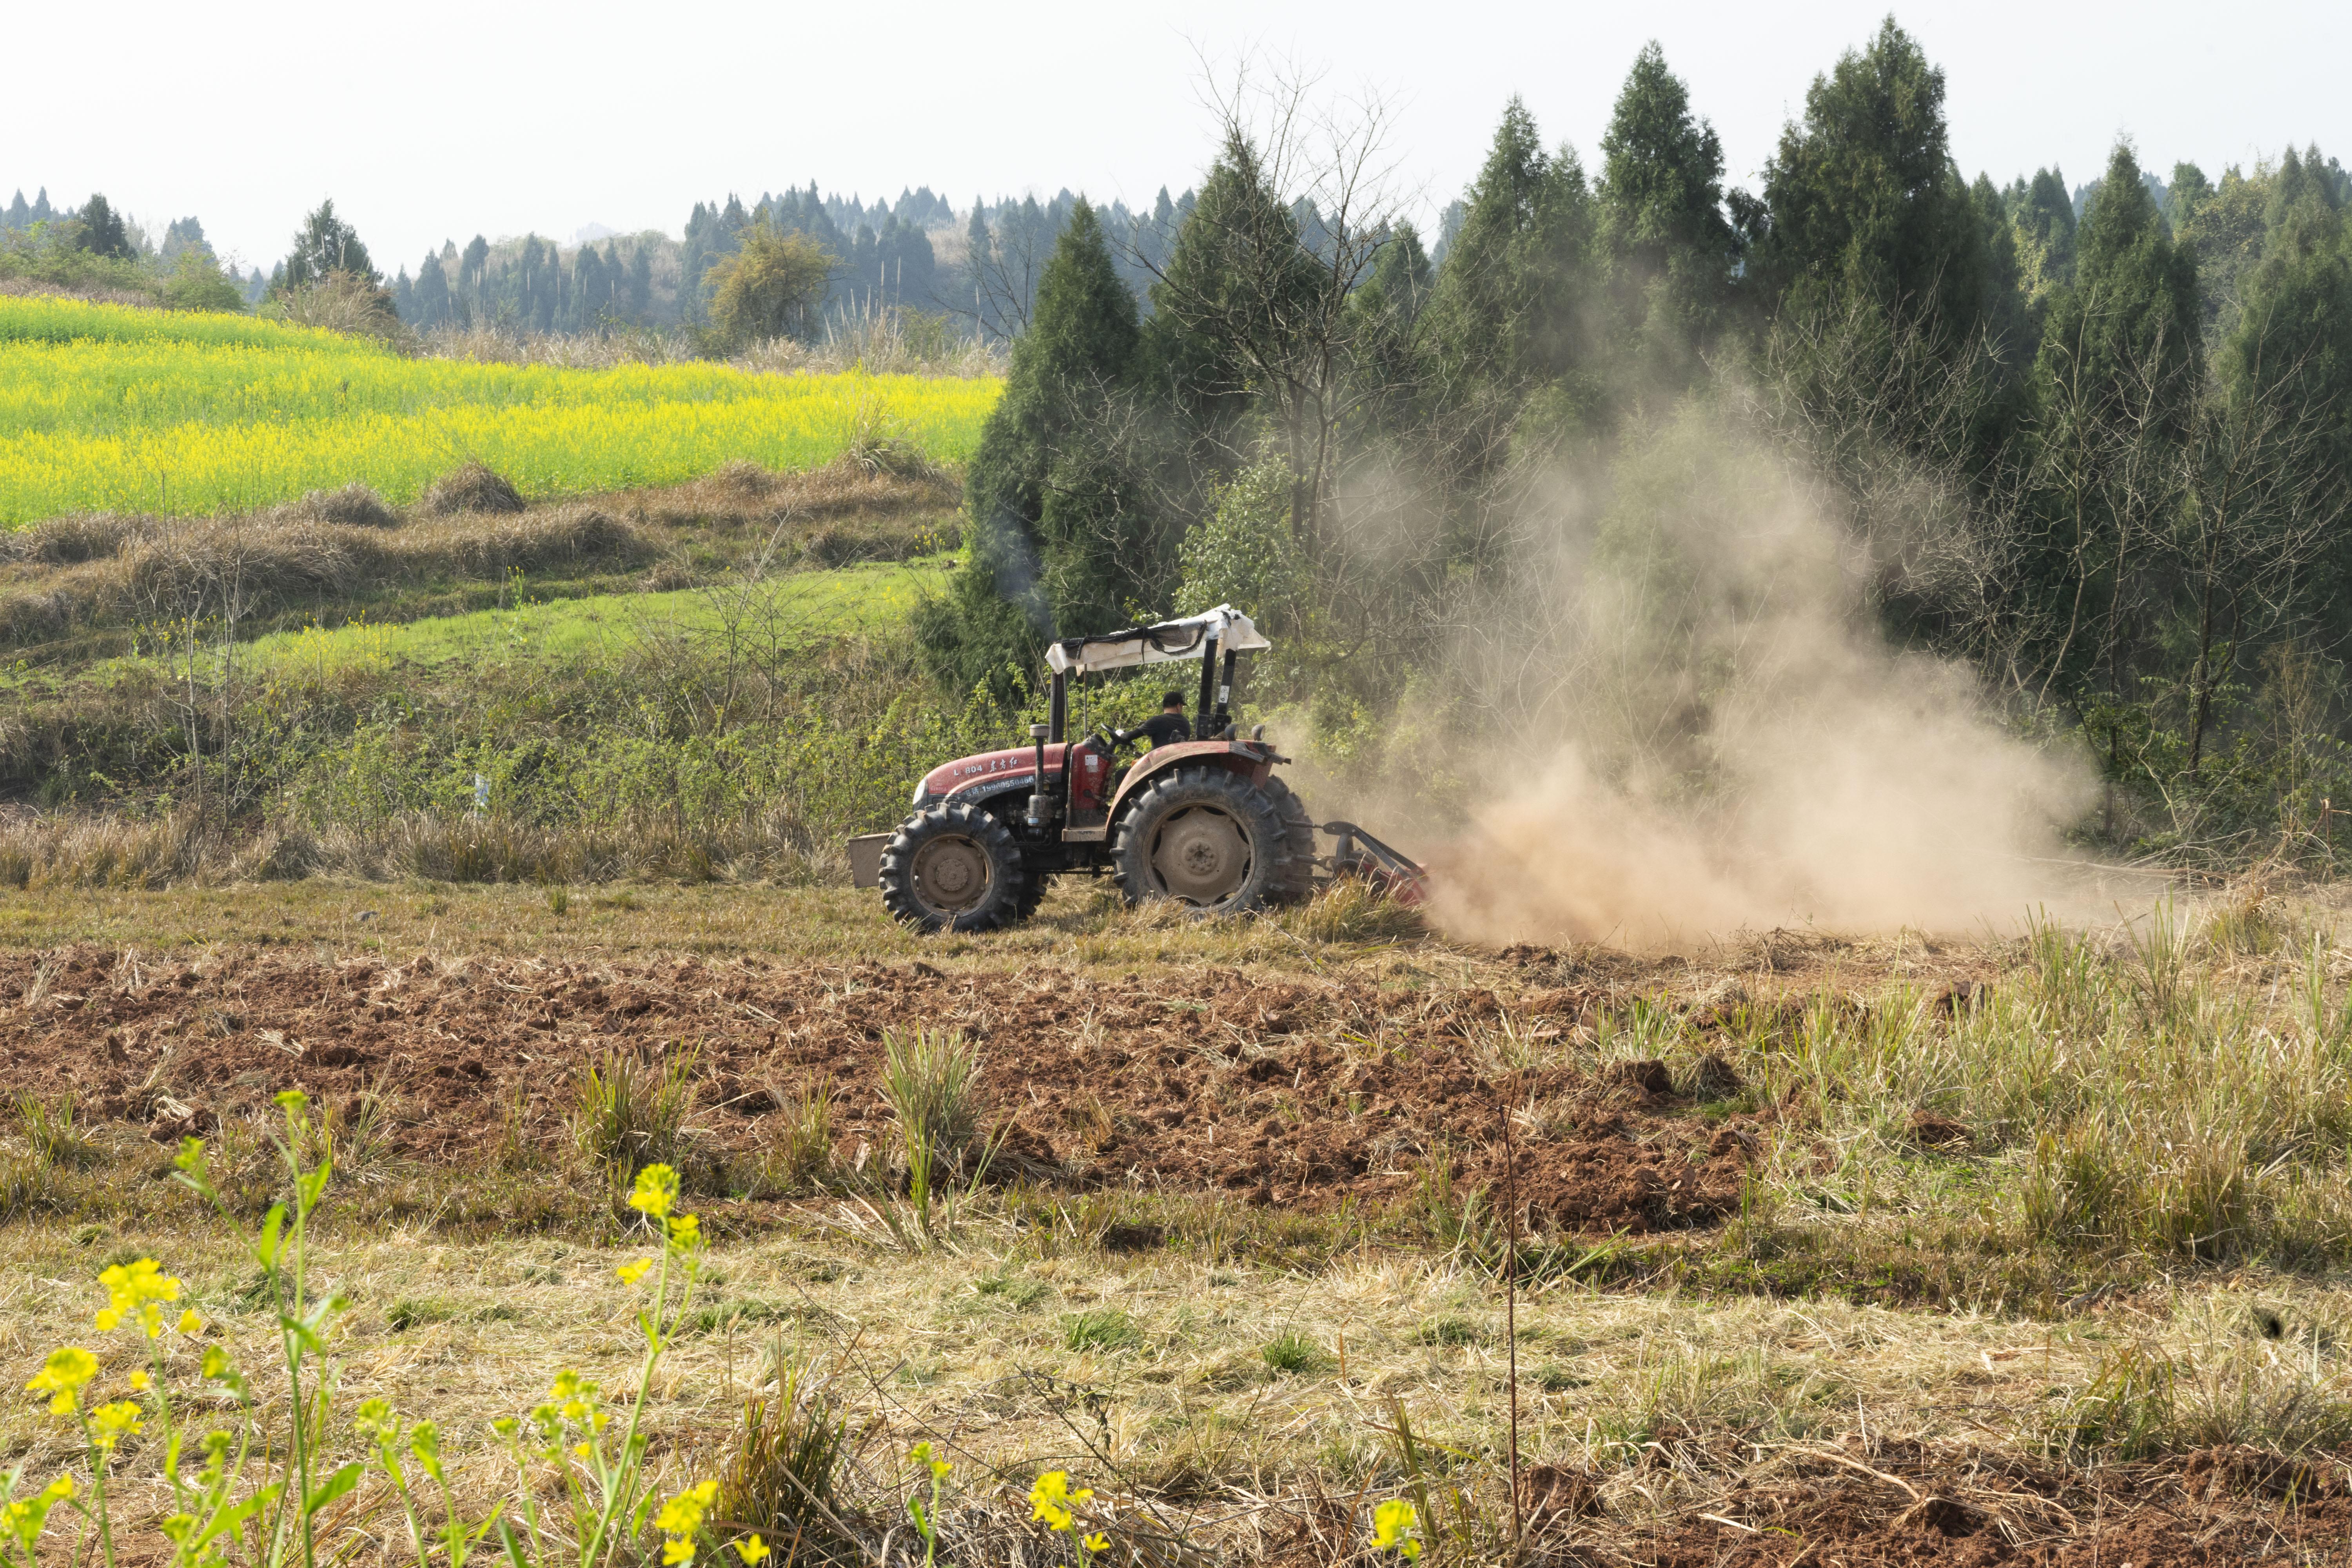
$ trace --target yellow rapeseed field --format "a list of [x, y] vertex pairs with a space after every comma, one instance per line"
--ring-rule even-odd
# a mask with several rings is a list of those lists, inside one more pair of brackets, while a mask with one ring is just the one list
[[371, 341], [232, 316], [168, 313], [56, 299], [0, 298], [0, 527], [78, 510], [119, 510], [191, 514], [267, 504], [357, 480], [402, 503], [463, 460], [480, 459], [536, 497], [685, 480], [741, 458], [779, 470], [824, 464], [859, 440], [882, 436], [910, 442], [939, 461], [967, 458], [1001, 384], [991, 379], [865, 375], [757, 375], [714, 364], [630, 365], [598, 371], [405, 358]]

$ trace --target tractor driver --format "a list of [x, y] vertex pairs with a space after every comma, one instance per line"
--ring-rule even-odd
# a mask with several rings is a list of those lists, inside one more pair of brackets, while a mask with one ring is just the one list
[[1184, 713], [1184, 694], [1171, 689], [1164, 695], [1161, 712], [1130, 730], [1118, 732], [1117, 738], [1121, 743], [1139, 739], [1148, 740], [1153, 748], [1190, 740], [1192, 736], [1190, 723]]

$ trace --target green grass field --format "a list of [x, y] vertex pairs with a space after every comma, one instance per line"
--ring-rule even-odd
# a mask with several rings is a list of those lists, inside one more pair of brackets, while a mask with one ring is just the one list
[[614, 653], [621, 643], [670, 631], [704, 637], [736, 618], [762, 638], [801, 645], [835, 637], [889, 631], [901, 625], [921, 595], [942, 586], [954, 557], [941, 557], [788, 574], [752, 588], [698, 588], [645, 594], [602, 595], [387, 625], [357, 622], [332, 628], [313, 626], [257, 639], [243, 655], [251, 668], [327, 676], [363, 668], [446, 668], [490, 656], [521, 656], [554, 662], [593, 661]]
[[468, 458], [486, 462], [535, 498], [684, 481], [740, 458], [777, 470], [817, 467], [859, 444], [895, 439], [945, 465], [964, 460], [1001, 386], [994, 379], [752, 374], [717, 364], [633, 365], [593, 371], [405, 358], [367, 340], [232, 317], [160, 313], [65, 300], [0, 298], [0, 526], [79, 510], [129, 510], [186, 515], [264, 505], [358, 481], [401, 503]]

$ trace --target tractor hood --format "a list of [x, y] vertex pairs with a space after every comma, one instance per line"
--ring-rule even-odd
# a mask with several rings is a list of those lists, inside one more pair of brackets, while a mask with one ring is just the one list
[[1196, 659], [1202, 657], [1209, 638], [1215, 637], [1220, 652], [1251, 652], [1272, 647], [1247, 616], [1225, 604], [1202, 614], [1145, 626], [1131, 627], [1094, 637], [1060, 639], [1048, 647], [1046, 657], [1049, 667], [1056, 672], [1084, 674]]
[[[987, 795], [992, 784], [1018, 779], [1024, 786], [1033, 779], [1036, 758], [1035, 747], [1031, 745], [968, 756], [935, 768], [919, 783], [915, 795], [916, 804], [972, 790]], [[1065, 746], [1060, 743], [1048, 743], [1045, 749], [1048, 773], [1058, 772]]]

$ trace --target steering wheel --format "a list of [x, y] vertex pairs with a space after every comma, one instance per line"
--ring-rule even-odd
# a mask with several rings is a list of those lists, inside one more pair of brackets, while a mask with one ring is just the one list
[[1098, 725], [1095, 730], [1093, 738], [1101, 740], [1107, 755], [1115, 757], [1119, 746], [1132, 738], [1122, 737], [1115, 731]]

